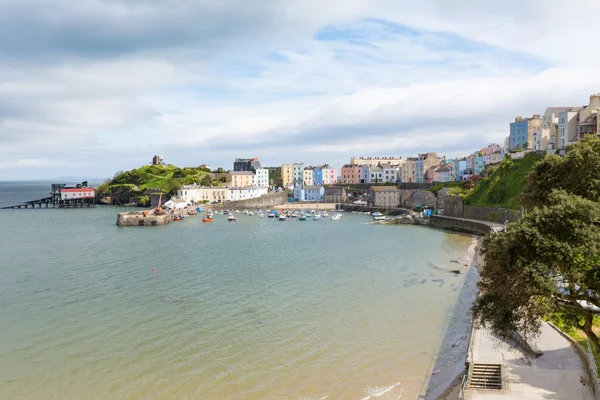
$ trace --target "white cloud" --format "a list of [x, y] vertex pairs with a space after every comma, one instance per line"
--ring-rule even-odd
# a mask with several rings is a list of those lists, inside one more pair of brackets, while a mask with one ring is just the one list
[[[289, 159], [342, 164], [351, 155], [389, 153], [408, 155], [434, 150], [454, 156], [468, 153], [493, 141], [502, 142], [513, 116], [543, 112], [548, 105], [582, 105], [600, 86], [600, 79], [595, 72], [600, 53], [594, 52], [595, 20], [600, 4], [590, 1], [543, 1], [489, 3], [471, 0], [456, 2], [428, 0], [419, 3], [387, 0], [214, 2], [200, 1], [174, 3], [163, 1], [84, 0], [51, 7], [42, 0], [6, 1], [0, 13], [0, 142], [0, 179], [71, 175], [75, 164], [79, 174], [110, 175], [116, 170], [135, 167], [157, 153], [180, 165], [208, 164], [228, 166], [235, 156], [258, 156], [267, 163], [279, 164]], [[327, 40], [313, 39], [320, 32]], [[30, 35], [16, 35], [26, 29]]]

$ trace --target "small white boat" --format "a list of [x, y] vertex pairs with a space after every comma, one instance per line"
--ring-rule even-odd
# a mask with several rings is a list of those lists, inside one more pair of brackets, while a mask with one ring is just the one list
[[249, 216], [253, 216], [253, 212], [249, 212], [247, 213]]
[[373, 219], [374, 221], [378, 221], [385, 220], [386, 218], [386, 217], [382, 215], [380, 216], [374, 216]]
[[339, 220], [341, 218], [341, 214], [335, 213], [337, 214], [332, 215], [331, 218], [331, 219], [335, 221], [335, 220]]
[[293, 212], [295, 213], [292, 213], [291, 217], [293, 218], [297, 218], [298, 217], [298, 213], [297, 212]]
[[320, 220], [320, 216], [319, 214], [315, 214], [314, 216], [313, 214], [313, 220], [315, 221]]
[[240, 211], [239, 210], [235, 210], [235, 213], [240, 213]]
[[247, 215], [250, 213], [246, 210], [244, 210], [244, 214]]
[[279, 221], [286, 221], [287, 218], [286, 215], [282, 214], [279, 216]]
[[322, 213], [322, 215], [324, 218], [328, 218], [329, 217], [329, 213], [327, 213], [326, 211]]
[[232, 214], [231, 213], [228, 217], [228, 221], [230, 222], [234, 222], [236, 221], [236, 217]]

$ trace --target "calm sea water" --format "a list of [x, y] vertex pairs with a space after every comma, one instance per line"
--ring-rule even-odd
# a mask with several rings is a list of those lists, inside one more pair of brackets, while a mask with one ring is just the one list
[[[216, 216], [213, 224], [205, 224], [196, 216], [162, 227], [115, 227], [117, 207], [78, 210], [0, 210], [0, 399], [380, 399], [415, 398], [424, 386], [426, 375], [460, 361], [460, 351], [465, 341], [467, 313], [473, 284], [465, 274], [453, 275], [448, 269], [465, 269], [473, 237], [420, 227], [370, 225], [369, 216], [346, 214], [340, 221], [279, 221], [239, 215], [237, 223], [228, 223], [224, 216]], [[0, 184], [0, 204], [43, 197], [49, 188], [48, 183], [8, 184]], [[157, 268], [155, 287], [151, 268]]]

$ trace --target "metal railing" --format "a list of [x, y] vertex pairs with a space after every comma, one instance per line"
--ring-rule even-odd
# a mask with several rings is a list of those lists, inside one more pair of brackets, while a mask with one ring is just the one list
[[588, 359], [588, 364], [590, 367], [592, 377], [594, 386], [594, 390], [597, 394], [600, 390], [600, 383], [598, 375], [598, 370], [592, 350], [589, 341], [587, 341], [586, 344], [586, 355]]

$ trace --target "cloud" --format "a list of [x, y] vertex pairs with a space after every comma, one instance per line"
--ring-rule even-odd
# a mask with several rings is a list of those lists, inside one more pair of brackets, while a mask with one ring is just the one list
[[468, 154], [492, 141], [502, 142], [514, 115], [530, 115], [550, 105], [582, 105], [600, 86], [594, 67], [600, 58], [588, 45], [594, 36], [594, 17], [600, 10], [600, 4], [576, 0], [567, 6], [557, 0], [489, 4], [472, 0], [453, 2], [430, 0], [414, 3], [387, 0], [281, 1], [269, 0], [245, 1], [67, 0], [0, 0], [0, 179], [45, 177], [88, 173], [92, 176], [110, 176], [117, 170], [133, 168], [148, 162], [153, 154], [163, 154], [169, 162], [182, 165], [228, 165], [235, 156], [258, 156], [267, 164], [300, 161], [341, 165], [352, 155], [398, 154], [407, 156], [428, 150], [455, 156]]

